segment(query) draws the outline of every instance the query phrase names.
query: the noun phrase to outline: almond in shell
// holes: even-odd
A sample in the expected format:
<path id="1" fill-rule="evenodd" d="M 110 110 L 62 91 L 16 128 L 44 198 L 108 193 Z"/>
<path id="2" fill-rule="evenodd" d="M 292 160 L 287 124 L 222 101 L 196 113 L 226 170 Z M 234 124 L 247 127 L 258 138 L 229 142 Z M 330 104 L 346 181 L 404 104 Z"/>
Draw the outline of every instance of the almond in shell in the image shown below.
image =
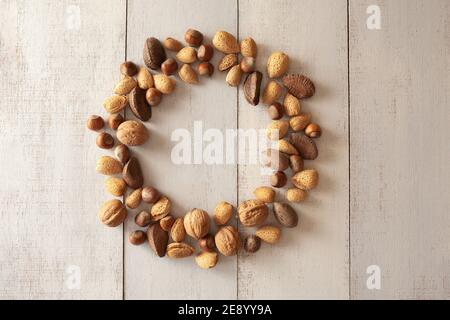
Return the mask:
<path id="1" fill-rule="evenodd" d="M 311 115 L 310 113 L 302 112 L 300 114 L 290 118 L 289 123 L 292 130 L 297 132 L 299 131 L 303 131 L 310 122 L 311 120 Z"/>
<path id="2" fill-rule="evenodd" d="M 199 80 L 198 81 L 198 76 L 197 74 L 192 67 L 188 64 L 183 64 L 179 71 L 179 75 L 182 80 L 187 83 L 192 84 L 197 84 Z"/>
<path id="3" fill-rule="evenodd" d="M 214 47 L 218 50 L 226 54 L 235 53 L 239 53 L 240 49 L 239 45 L 235 37 L 231 34 L 225 31 L 219 31 L 217 32 L 216 32 L 212 40 Z"/>
<path id="4" fill-rule="evenodd" d="M 264 104 L 270 105 L 275 102 L 279 99 L 282 93 L 282 86 L 277 82 L 273 80 L 270 80 L 266 85 L 263 91 L 262 96 L 262 100 Z"/>
<path id="5" fill-rule="evenodd" d="M 240 42 L 240 50 L 241 54 L 245 57 L 251 57 L 256 58 L 257 54 L 257 46 L 254 40 L 250 37 L 248 37 Z"/>
<path id="6" fill-rule="evenodd" d="M 128 102 L 127 97 L 118 95 L 114 95 L 106 99 L 105 100 L 103 104 L 104 107 L 107 112 L 113 114 L 121 112 L 127 105 Z"/>
<path id="7" fill-rule="evenodd" d="M 241 70 L 239 65 L 234 65 L 228 72 L 226 78 L 226 82 L 227 82 L 229 86 L 235 87 L 239 85 L 241 80 L 242 74 L 242 70 Z"/>
<path id="8" fill-rule="evenodd" d="M 176 84 L 175 80 L 169 77 L 164 74 L 157 74 L 153 76 L 155 88 L 163 94 L 168 94 L 172 93 L 175 88 Z"/>
<path id="9" fill-rule="evenodd" d="M 177 53 L 176 57 L 179 61 L 183 63 L 188 64 L 194 63 L 197 59 L 197 52 L 194 48 L 190 47 L 184 47 Z"/>
<path id="10" fill-rule="evenodd" d="M 200 252 L 195 258 L 195 260 L 198 266 L 203 269 L 209 269 L 215 267 L 217 263 L 218 259 L 218 254 L 215 252 Z"/>
<path id="11" fill-rule="evenodd" d="M 298 188 L 307 191 L 314 189 L 318 184 L 319 177 L 318 172 L 314 169 L 306 169 L 295 174 L 291 179 L 293 184 Z"/>
<path id="12" fill-rule="evenodd" d="M 288 155 L 298 155 L 298 150 L 290 143 L 286 140 L 282 139 L 277 142 L 277 148 L 279 151 Z"/>
<path id="13" fill-rule="evenodd" d="M 281 236 L 281 229 L 275 226 L 268 225 L 266 226 L 260 227 L 255 233 L 257 237 L 258 237 L 265 242 L 270 244 L 274 244 L 278 242 Z"/>
<path id="14" fill-rule="evenodd" d="M 114 196 L 118 196 L 117 197 L 121 196 L 125 193 L 127 186 L 124 180 L 120 178 L 111 177 L 106 180 L 105 185 L 107 192 L 108 192 Z"/>
<path id="15" fill-rule="evenodd" d="M 289 128 L 289 122 L 286 120 L 273 120 L 269 125 L 267 129 L 267 135 L 270 140 L 279 140 L 286 136 L 287 133 Z"/>
<path id="16" fill-rule="evenodd" d="M 185 226 L 184 228 L 183 218 L 177 218 L 173 224 L 171 229 L 170 232 L 171 237 L 173 241 L 177 242 L 181 242 L 184 241 L 186 235 Z"/>
<path id="17" fill-rule="evenodd" d="M 125 75 L 114 88 L 114 93 L 120 95 L 125 95 L 129 93 L 132 89 L 136 87 L 137 84 L 133 77 L 131 77 L 127 75 Z"/>
<path id="18" fill-rule="evenodd" d="M 149 70 L 145 67 L 141 67 L 137 75 L 137 82 L 140 89 L 146 90 L 154 86 L 154 81 L 153 76 Z"/>
<path id="19" fill-rule="evenodd" d="M 274 52 L 269 56 L 267 64 L 267 70 L 269 78 L 276 78 L 281 76 L 287 72 L 289 65 L 289 59 L 288 55 L 282 52 L 278 51 Z"/>
<path id="20" fill-rule="evenodd" d="M 219 61 L 218 68 L 219 71 L 225 71 L 238 64 L 238 59 L 236 54 L 227 54 Z"/>
<path id="21" fill-rule="evenodd" d="M 150 213 L 153 221 L 158 221 L 166 216 L 170 213 L 171 207 L 171 201 L 165 196 L 161 196 L 159 200 L 151 207 Z"/>
<path id="22" fill-rule="evenodd" d="M 96 167 L 96 171 L 102 174 L 106 175 L 110 175 L 119 174 L 122 170 L 122 164 L 117 160 L 109 156 L 101 156 L 97 161 Z"/>
<path id="23" fill-rule="evenodd" d="M 262 186 L 264 187 L 259 187 L 255 189 L 253 193 L 257 199 L 262 201 L 265 203 L 270 203 L 274 202 L 275 196 L 275 192 L 272 188 Z"/>
<path id="24" fill-rule="evenodd" d="M 307 192 L 301 189 L 297 188 L 291 188 L 287 190 L 286 195 L 286 199 L 291 202 L 300 202 L 304 201 L 307 197 Z"/>
<path id="25" fill-rule="evenodd" d="M 140 188 L 131 192 L 126 198 L 125 203 L 128 208 L 132 209 L 136 209 L 140 204 L 142 200 L 142 189 Z"/>
<path id="26" fill-rule="evenodd" d="M 227 202 L 223 201 L 219 203 L 215 206 L 214 213 L 214 220 L 217 225 L 223 225 L 227 223 L 230 219 L 232 217 L 233 211 L 233 206 Z"/>
<path id="27" fill-rule="evenodd" d="M 176 52 L 180 51 L 183 47 L 183 46 L 180 41 L 170 37 L 169 37 L 164 40 L 163 45 L 166 49 L 172 51 Z"/>
<path id="28" fill-rule="evenodd" d="M 301 105 L 299 100 L 294 96 L 289 93 L 288 92 L 285 96 L 283 104 L 285 114 L 290 117 L 299 115 L 301 111 Z"/>

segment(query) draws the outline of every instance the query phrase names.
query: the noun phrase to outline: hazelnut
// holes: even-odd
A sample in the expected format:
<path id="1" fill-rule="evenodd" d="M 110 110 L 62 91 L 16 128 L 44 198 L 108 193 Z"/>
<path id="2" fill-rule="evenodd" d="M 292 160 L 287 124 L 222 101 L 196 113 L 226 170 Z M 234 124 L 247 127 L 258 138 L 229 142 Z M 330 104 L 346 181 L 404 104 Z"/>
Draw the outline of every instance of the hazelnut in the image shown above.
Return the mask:
<path id="1" fill-rule="evenodd" d="M 214 237 L 210 234 L 209 234 L 204 237 L 198 240 L 198 244 L 200 248 L 204 251 L 209 252 L 213 252 L 216 246 L 215 247 L 215 242 Z"/>
<path id="2" fill-rule="evenodd" d="M 213 56 L 214 52 L 214 50 L 212 46 L 207 44 L 204 44 L 200 46 L 197 52 L 197 57 L 199 61 L 203 62 L 207 62 L 211 60 Z"/>
<path id="3" fill-rule="evenodd" d="M 302 171 L 304 167 L 304 162 L 302 158 L 298 155 L 291 155 L 289 158 L 290 167 L 294 174 L 295 173 Z"/>
<path id="4" fill-rule="evenodd" d="M 197 47 L 201 45 L 203 41 L 203 34 L 200 32 L 196 30 L 192 29 L 188 29 L 185 33 L 185 40 L 189 45 Z"/>
<path id="5" fill-rule="evenodd" d="M 308 137 L 313 138 L 318 138 L 321 136 L 322 130 L 321 132 L 321 127 L 317 124 L 313 123 L 309 123 L 305 129 L 305 133 Z"/>
<path id="6" fill-rule="evenodd" d="M 126 75 L 132 77 L 136 75 L 138 71 L 138 69 L 136 65 L 132 62 L 130 61 L 126 61 L 122 63 L 120 67 L 120 72 L 124 75 Z"/>
<path id="7" fill-rule="evenodd" d="M 198 73 L 202 76 L 211 76 L 214 72 L 214 66 L 209 62 L 200 62 L 198 66 Z"/>
<path id="8" fill-rule="evenodd" d="M 162 64 L 161 67 L 161 71 L 168 76 L 174 74 L 178 69 L 178 64 L 175 59 L 171 58 L 167 58 Z"/>
<path id="9" fill-rule="evenodd" d="M 143 244 L 146 240 L 146 233 L 140 230 L 138 230 L 130 233 L 129 238 L 129 242 L 134 245 L 139 245 Z"/>
<path id="10" fill-rule="evenodd" d="M 240 65 L 240 67 L 243 72 L 246 73 L 251 73 L 255 71 L 256 67 L 256 59 L 252 57 L 245 57 L 241 60 Z"/>
<path id="11" fill-rule="evenodd" d="M 282 118 L 283 116 L 284 110 L 283 105 L 277 102 L 275 102 L 268 108 L 268 112 L 269 116 L 272 120 L 278 120 Z"/>
<path id="12" fill-rule="evenodd" d="M 286 185 L 287 181 L 287 177 L 285 173 L 281 171 L 278 171 L 276 172 L 270 176 L 270 183 L 273 187 L 280 188 Z"/>
<path id="13" fill-rule="evenodd" d="M 158 90 L 155 88 L 149 88 L 146 92 L 146 99 L 149 104 L 153 107 L 158 106 L 162 99 L 162 93 Z"/>
<path id="14" fill-rule="evenodd" d="M 94 131 L 97 131 L 103 128 L 104 126 L 104 122 L 103 118 L 97 115 L 90 115 L 88 119 L 86 125 L 87 128 Z"/>
<path id="15" fill-rule="evenodd" d="M 135 224 L 141 227 L 146 227 L 151 223 L 152 219 L 150 213 L 146 211 L 141 211 L 140 213 L 135 216 Z"/>
<path id="16" fill-rule="evenodd" d="M 252 253 L 254 253 L 259 250 L 261 245 L 261 239 L 254 235 L 249 235 L 251 236 L 246 237 L 244 241 L 244 248 L 247 252 Z"/>
<path id="17" fill-rule="evenodd" d="M 174 217 L 170 216 L 167 216 L 163 218 L 159 221 L 161 227 L 164 231 L 169 232 L 171 229 L 175 221 Z"/>
<path id="18" fill-rule="evenodd" d="M 130 151 L 128 147 L 125 145 L 121 144 L 116 147 L 114 152 L 116 157 L 122 164 L 126 164 L 130 158 Z"/>
<path id="19" fill-rule="evenodd" d="M 142 200 L 147 203 L 155 203 L 159 200 L 161 195 L 160 194 L 158 190 L 152 187 L 148 186 L 149 187 L 144 187 L 142 191 Z"/>
<path id="20" fill-rule="evenodd" d="M 111 114 L 108 119 L 108 123 L 109 127 L 113 130 L 117 130 L 121 123 L 124 122 L 124 117 L 120 114 Z"/>
<path id="21" fill-rule="evenodd" d="M 114 145 L 114 139 L 109 133 L 103 132 L 99 134 L 96 139 L 96 143 L 99 148 L 106 149 L 111 149 Z"/>

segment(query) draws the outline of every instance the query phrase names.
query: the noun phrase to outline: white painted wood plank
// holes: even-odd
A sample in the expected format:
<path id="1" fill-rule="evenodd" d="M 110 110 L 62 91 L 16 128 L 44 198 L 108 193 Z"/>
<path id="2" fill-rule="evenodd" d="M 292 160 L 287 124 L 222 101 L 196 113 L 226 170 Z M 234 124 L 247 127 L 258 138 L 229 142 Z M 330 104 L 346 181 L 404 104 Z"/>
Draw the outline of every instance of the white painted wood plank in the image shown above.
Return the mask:
<path id="1" fill-rule="evenodd" d="M 284 229 L 281 242 L 274 246 L 265 245 L 253 256 L 240 255 L 238 276 L 239 298 L 248 299 L 348 298 L 348 192 L 347 59 L 347 1 L 264 1 L 264 5 L 255 5 L 253 1 L 240 0 L 239 12 L 239 38 L 253 37 L 258 45 L 258 67 L 263 72 L 270 52 L 281 50 L 289 54 L 291 61 L 290 72 L 299 72 L 310 76 L 316 84 L 316 96 L 303 102 L 303 110 L 312 113 L 313 120 L 322 126 L 324 134 L 318 141 L 319 157 L 314 161 L 306 161 L 305 166 L 316 168 L 320 174 L 320 183 L 318 188 L 310 193 L 309 200 L 294 206 L 300 214 L 300 225 L 295 229 Z M 265 106 L 251 107 L 246 101 L 241 91 L 239 98 L 239 128 L 265 128 L 270 121 Z M 239 202 L 253 197 L 252 190 L 261 185 L 268 185 L 268 177 L 261 176 L 257 165 L 239 166 Z M 279 201 L 284 201 L 284 189 L 278 195 Z"/>
<path id="2" fill-rule="evenodd" d="M 236 165 L 175 165 L 171 160 L 171 150 L 176 143 L 170 141 L 172 132 L 179 128 L 185 128 L 193 133 L 194 121 L 202 121 L 204 129 L 215 128 L 222 130 L 236 128 L 236 89 L 229 88 L 224 81 L 225 75 L 216 72 L 212 79 L 201 79 L 199 85 L 195 86 L 182 83 L 177 76 L 177 88 L 173 94 L 164 97 L 162 103 L 154 109 L 153 117 L 147 125 L 151 132 L 151 138 L 143 147 L 133 149 L 140 159 L 145 175 L 145 184 L 154 186 L 169 197 L 174 203 L 173 215 L 178 217 L 195 207 L 207 210 L 211 215 L 214 207 L 221 199 L 236 204 Z M 125 242 L 125 299 L 203 299 L 236 298 L 236 257 L 225 258 L 221 256 L 217 267 L 210 270 L 201 270 L 195 263 L 193 257 L 180 260 L 156 257 L 147 245 L 136 247 Z M 208 1 L 204 0 L 186 1 L 130 1 L 128 17 L 128 58 L 142 64 L 142 50 L 146 37 L 154 36 L 162 40 L 169 36 L 184 41 L 184 31 L 191 27 L 196 28 L 205 34 L 208 43 L 217 29 L 224 29 L 235 33 L 237 24 L 237 10 L 235 1 Z M 137 227 L 131 217 L 126 223 L 126 235 Z M 216 66 L 219 57 L 217 53 L 213 61 Z"/>
<path id="3" fill-rule="evenodd" d="M 397 0 L 393 1 L 377 1 L 381 9 L 381 30 L 367 30 L 366 25 L 366 9 L 373 1 L 350 1 L 350 23 L 351 137 L 351 298 L 450 299 L 450 294 L 450 201 L 448 195 L 450 191 L 450 132 L 447 127 L 450 120 L 449 102 L 450 98 L 450 3 L 444 0 L 428 1 Z M 370 265 L 378 265 L 381 270 L 381 290 L 368 290 L 366 286 L 366 268 Z"/>
<path id="4" fill-rule="evenodd" d="M 95 134 L 85 130 L 85 120 L 89 114 L 102 112 L 102 100 L 111 92 L 112 82 L 118 75 L 118 65 L 124 58 L 125 1 L 117 1 L 106 6 L 103 1 L 0 1 L 0 15 L 3 25 L 0 31 L 0 55 L 2 80 L 0 84 L 1 101 L 0 126 L 0 161 L 2 165 L 0 190 L 2 206 L 0 213 L 3 227 L 0 236 L 0 298 L 42 299 L 57 298 L 122 298 L 122 228 L 113 230 L 104 227 L 98 222 L 97 212 L 101 202 L 107 198 L 102 187 L 103 179 L 95 173 L 95 159 L 102 153 L 95 147 Z M 78 266 L 80 273 L 80 287 L 70 289 L 70 274 L 74 276 Z"/>

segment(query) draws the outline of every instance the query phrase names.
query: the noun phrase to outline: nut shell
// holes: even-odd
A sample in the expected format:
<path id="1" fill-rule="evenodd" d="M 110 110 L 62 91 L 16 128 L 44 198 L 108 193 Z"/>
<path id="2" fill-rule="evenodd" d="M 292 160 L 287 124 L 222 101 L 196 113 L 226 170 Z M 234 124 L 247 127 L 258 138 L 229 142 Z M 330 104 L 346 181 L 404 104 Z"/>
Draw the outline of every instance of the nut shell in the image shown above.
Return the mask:
<path id="1" fill-rule="evenodd" d="M 104 132 L 100 132 L 102 133 L 99 133 L 96 139 L 96 145 L 100 148 L 105 149 L 109 149 L 113 148 L 115 143 L 114 139 L 111 134 Z"/>
<path id="2" fill-rule="evenodd" d="M 301 111 L 301 104 L 299 100 L 294 96 L 289 93 L 286 93 L 283 103 L 284 107 L 284 111 L 286 115 L 290 117 L 299 115 Z"/>
<path id="3" fill-rule="evenodd" d="M 281 171 L 277 171 L 270 176 L 270 183 L 273 187 L 277 188 L 281 188 L 285 186 L 287 182 L 287 177 L 285 173 Z"/>
<path id="4" fill-rule="evenodd" d="M 298 172 L 303 170 L 304 166 L 304 162 L 302 158 L 298 155 L 292 155 L 289 157 L 290 167 L 291 169 L 294 174 Z"/>
<path id="5" fill-rule="evenodd" d="M 115 227 L 123 223 L 127 215 L 127 211 L 125 207 L 121 201 L 114 199 L 115 200 L 110 200 L 104 203 L 101 208 L 99 212 L 99 218 L 101 222 L 107 226 L 111 227 Z"/>
<path id="6" fill-rule="evenodd" d="M 151 118 L 152 114 L 151 108 L 147 101 L 146 96 L 146 91 L 138 87 L 133 89 L 128 96 L 129 104 L 130 109 L 135 116 L 142 121 L 147 121 Z"/>
<path id="7" fill-rule="evenodd" d="M 112 114 L 121 112 L 127 105 L 128 103 L 127 97 L 123 96 L 116 95 L 109 97 L 104 101 L 103 105 L 105 109 L 107 112 Z"/>
<path id="8" fill-rule="evenodd" d="M 175 80 L 171 78 L 164 74 L 157 74 L 153 76 L 155 88 L 163 94 L 169 94 L 173 92 L 175 88 L 176 84 Z"/>
<path id="9" fill-rule="evenodd" d="M 120 69 L 121 74 L 126 75 L 132 77 L 136 75 L 138 71 L 137 65 L 130 61 L 126 61 L 121 64 Z"/>
<path id="10" fill-rule="evenodd" d="M 200 31 L 193 29 L 188 29 L 185 33 L 185 40 L 189 45 L 197 47 L 201 45 L 203 41 L 203 35 Z"/>
<path id="11" fill-rule="evenodd" d="M 245 57 L 251 57 L 256 58 L 257 54 L 257 46 L 254 40 L 250 37 L 248 37 L 240 42 L 240 50 L 241 54 Z"/>
<path id="12" fill-rule="evenodd" d="M 262 96 L 262 102 L 268 105 L 272 104 L 278 100 L 282 94 L 283 89 L 281 85 L 277 82 L 273 80 L 270 80 L 266 85 L 263 91 Z"/>
<path id="13" fill-rule="evenodd" d="M 108 118 L 108 124 L 111 130 L 117 130 L 120 124 L 124 122 L 124 119 L 122 115 L 120 114 L 111 114 Z"/>
<path id="14" fill-rule="evenodd" d="M 298 150 L 300 156 L 305 160 L 313 160 L 317 158 L 318 156 L 318 150 L 316 145 L 313 139 L 312 139 L 300 132 L 296 133 L 291 133 L 289 138 L 289 142 Z"/>
<path id="15" fill-rule="evenodd" d="M 296 212 L 290 205 L 285 203 L 275 202 L 273 205 L 273 209 L 274 215 L 277 221 L 283 226 L 288 228 L 292 228 L 298 225 L 298 216 Z"/>
<path id="16" fill-rule="evenodd" d="M 236 87 L 240 85 L 242 74 L 242 70 L 241 70 L 239 65 L 235 65 L 229 70 L 226 77 L 226 81 L 229 86 Z"/>
<path id="17" fill-rule="evenodd" d="M 247 200 L 240 204 L 238 208 L 238 214 L 240 222 L 245 226 L 254 226 L 263 223 L 267 218 L 269 213 L 268 208 L 264 202 L 260 200 Z"/>
<path id="18" fill-rule="evenodd" d="M 274 244 L 278 242 L 281 236 L 281 229 L 277 227 L 269 225 L 261 227 L 256 231 L 256 236 L 260 238 L 263 241 L 270 244 Z"/>
<path id="19" fill-rule="evenodd" d="M 147 238 L 146 233 L 140 230 L 136 230 L 136 231 L 131 232 L 129 236 L 129 242 L 134 245 L 139 245 L 143 244 L 146 240 Z"/>
<path id="20" fill-rule="evenodd" d="M 113 91 L 114 91 L 115 94 L 120 95 L 125 95 L 129 93 L 133 89 L 137 86 L 137 85 L 136 81 L 132 77 L 125 75 L 119 82 L 115 87 Z"/>
<path id="21" fill-rule="evenodd" d="M 234 53 L 238 53 L 240 51 L 240 47 L 235 37 L 231 34 L 225 31 L 220 31 L 216 32 L 212 40 L 212 42 L 215 48 L 220 51 L 226 54 Z"/>
<path id="22" fill-rule="evenodd" d="M 286 120 L 273 120 L 269 125 L 267 129 L 267 135 L 270 140 L 279 140 L 286 136 L 287 133 L 289 128 L 289 122 Z"/>
<path id="23" fill-rule="evenodd" d="M 244 94 L 246 99 L 251 105 L 255 106 L 259 104 L 260 94 L 260 90 L 262 78 L 262 73 L 258 71 L 256 71 L 246 76 L 244 83 Z"/>
<path id="24" fill-rule="evenodd" d="M 131 157 L 130 159 L 123 168 L 122 175 L 123 179 L 130 188 L 135 189 L 141 188 L 143 185 L 144 180 L 142 170 L 139 162 L 137 158 L 135 157 Z"/>
<path id="25" fill-rule="evenodd" d="M 113 158 L 109 156 L 102 156 L 97 160 L 96 169 L 97 172 L 106 175 L 110 175 L 119 174 L 122 170 L 122 166 L 120 162 Z"/>
<path id="26" fill-rule="evenodd" d="M 289 123 L 292 130 L 297 132 L 299 131 L 303 131 L 310 122 L 311 120 L 311 114 L 302 112 L 297 115 L 290 118 Z"/>
<path id="27" fill-rule="evenodd" d="M 185 219 L 181 218 L 177 218 L 174 222 L 170 231 L 170 233 L 172 240 L 176 242 L 180 242 L 184 241 L 186 234 L 186 233 L 183 221 Z"/>
<path id="28" fill-rule="evenodd" d="M 307 192 L 303 190 L 296 188 L 291 188 L 287 190 L 286 195 L 286 199 L 290 202 L 300 202 L 304 201 L 307 197 Z"/>
<path id="29" fill-rule="evenodd" d="M 171 75 L 175 73 L 178 69 L 178 64 L 175 59 L 171 58 L 168 58 L 163 62 L 161 66 L 161 70 L 164 74 L 169 75 Z"/>
<path id="30" fill-rule="evenodd" d="M 104 121 L 102 117 L 97 115 L 91 115 L 88 119 L 86 125 L 87 128 L 94 131 L 97 131 L 103 128 L 104 126 Z"/>
<path id="31" fill-rule="evenodd" d="M 153 76 L 149 70 L 145 67 L 141 67 L 137 75 L 137 82 L 140 89 L 146 90 L 154 86 L 154 81 Z"/>
<path id="32" fill-rule="evenodd" d="M 133 209 L 137 208 L 140 204 L 142 199 L 141 195 L 142 189 L 139 188 L 131 192 L 126 198 L 125 203 L 128 208 Z"/>
<path id="33" fill-rule="evenodd" d="M 298 155 L 298 150 L 290 143 L 286 140 L 282 139 L 277 142 L 277 150 L 278 150 L 283 153 L 289 155 Z"/>
<path id="34" fill-rule="evenodd" d="M 176 58 L 181 62 L 185 64 L 189 64 L 194 63 L 197 59 L 197 52 L 194 48 L 190 47 L 184 47 L 177 53 Z"/>
<path id="35" fill-rule="evenodd" d="M 197 240 L 207 235 L 209 231 L 210 225 L 210 220 L 209 216 L 207 212 L 203 210 L 194 208 L 185 215 L 184 220 L 184 226 L 187 234 Z"/>
<path id="36" fill-rule="evenodd" d="M 293 95 L 299 99 L 308 98 L 315 94 L 315 87 L 313 82 L 307 77 L 303 75 L 297 74 L 291 74 L 283 77 L 283 84 L 287 89 L 289 93 Z"/>
<path id="37" fill-rule="evenodd" d="M 233 206 L 227 202 L 223 201 L 219 203 L 215 206 L 214 213 L 214 220 L 217 225 L 223 225 L 227 223 L 230 219 L 232 217 L 233 211 Z"/>
<path id="38" fill-rule="evenodd" d="M 298 188 L 307 191 L 314 189 L 318 184 L 319 177 L 318 172 L 314 169 L 308 169 L 299 172 L 294 175 L 291 180 L 294 185 Z"/>
<path id="39" fill-rule="evenodd" d="M 152 222 L 150 213 L 146 211 L 142 211 L 135 216 L 135 224 L 141 227 L 146 227 Z"/>
<path id="40" fill-rule="evenodd" d="M 305 129 L 305 133 L 308 137 L 313 138 L 318 138 L 321 136 L 322 132 L 321 128 L 318 124 L 312 123 L 310 123 Z"/>
<path id="41" fill-rule="evenodd" d="M 179 75 L 182 80 L 187 83 L 192 84 L 197 84 L 199 81 L 198 76 L 194 69 L 188 64 L 183 64 L 179 71 Z"/>
<path id="42" fill-rule="evenodd" d="M 160 192 L 156 189 L 152 187 L 144 187 L 142 191 L 142 200 L 147 203 L 153 203 L 157 202 L 160 198 L 161 196 Z"/>
<path id="43" fill-rule="evenodd" d="M 180 51 L 183 47 L 182 43 L 174 38 L 169 37 L 164 40 L 163 45 L 167 50 L 176 52 Z"/>
<path id="44" fill-rule="evenodd" d="M 254 235 L 249 235 L 251 236 L 246 237 L 244 241 L 244 249 L 249 253 L 253 253 L 257 252 L 260 248 L 261 244 L 261 239 Z"/>
<path id="45" fill-rule="evenodd" d="M 269 56 L 267 64 L 267 70 L 269 78 L 276 78 L 281 76 L 286 73 L 289 67 L 289 59 L 288 55 L 282 52 L 278 51 L 274 52 Z"/>
<path id="46" fill-rule="evenodd" d="M 204 44 L 200 46 L 197 52 L 197 57 L 199 61 L 203 62 L 207 62 L 211 60 L 214 54 L 214 50 L 213 47 L 207 44 Z"/>
<path id="47" fill-rule="evenodd" d="M 224 226 L 216 233 L 215 238 L 215 243 L 217 248 L 219 252 L 225 256 L 232 256 L 236 254 L 240 246 L 240 242 L 239 235 L 235 227 L 231 226 Z"/>
<path id="48" fill-rule="evenodd" d="M 218 254 L 215 252 L 200 252 L 195 258 L 195 260 L 198 266 L 203 269 L 209 269 L 215 267 L 217 263 L 218 259 Z"/>
<path id="49" fill-rule="evenodd" d="M 166 58 L 166 54 L 164 48 L 158 39 L 154 38 L 155 37 L 151 37 L 146 40 L 144 47 L 143 54 L 143 59 L 146 66 L 152 69 L 158 69 Z"/>
<path id="50" fill-rule="evenodd" d="M 289 166 L 289 159 L 287 155 L 277 150 L 273 149 L 269 149 L 263 153 L 263 161 L 264 165 L 271 168 L 276 171 L 282 171 L 286 170 Z"/>
<path id="51" fill-rule="evenodd" d="M 121 144 L 115 148 L 114 153 L 116 157 L 122 164 L 126 164 L 130 158 L 131 153 L 130 152 L 129 148 L 125 145 Z"/>
<path id="52" fill-rule="evenodd" d="M 117 131 L 117 137 L 120 142 L 128 146 L 136 146 L 144 144 L 149 138 L 149 133 L 146 127 L 140 122 L 132 120 L 129 120 L 122 123 L 119 127 Z"/>
<path id="53" fill-rule="evenodd" d="M 151 224 L 147 231 L 147 237 L 149 244 L 151 248 L 157 255 L 157 256 L 161 257 L 165 256 L 169 237 L 167 232 L 163 230 L 159 224 Z"/>
<path id="54" fill-rule="evenodd" d="M 149 88 L 146 92 L 146 98 L 147 102 L 151 107 L 155 107 L 159 105 L 162 99 L 162 93 L 155 88 Z"/>
<path id="55" fill-rule="evenodd" d="M 193 247 L 186 243 L 180 242 L 173 242 L 175 243 L 170 243 L 167 247 L 167 256 L 171 258 L 184 258 L 192 255 L 195 251 Z"/>
<path id="56" fill-rule="evenodd" d="M 171 207 L 171 201 L 165 196 L 161 196 L 159 200 L 151 207 L 150 213 L 153 221 L 158 221 L 166 216 L 170 213 Z"/>
<path id="57" fill-rule="evenodd" d="M 219 71 L 225 71 L 238 64 L 238 58 L 236 54 L 227 54 L 219 61 L 218 68 Z"/>
<path id="58" fill-rule="evenodd" d="M 171 216 L 167 216 L 163 218 L 159 221 L 159 222 L 162 229 L 167 232 L 170 232 L 171 229 L 174 224 L 175 220 L 175 218 Z"/>
<path id="59" fill-rule="evenodd" d="M 118 197 L 124 195 L 125 192 L 127 188 L 127 186 L 124 180 L 119 178 L 111 177 L 106 180 L 105 185 L 106 190 L 111 194 Z"/>
<path id="60" fill-rule="evenodd" d="M 276 195 L 275 192 L 272 188 L 262 186 L 264 187 L 259 187 L 255 189 L 253 193 L 257 199 L 265 203 L 270 203 L 274 202 L 275 196 Z"/>

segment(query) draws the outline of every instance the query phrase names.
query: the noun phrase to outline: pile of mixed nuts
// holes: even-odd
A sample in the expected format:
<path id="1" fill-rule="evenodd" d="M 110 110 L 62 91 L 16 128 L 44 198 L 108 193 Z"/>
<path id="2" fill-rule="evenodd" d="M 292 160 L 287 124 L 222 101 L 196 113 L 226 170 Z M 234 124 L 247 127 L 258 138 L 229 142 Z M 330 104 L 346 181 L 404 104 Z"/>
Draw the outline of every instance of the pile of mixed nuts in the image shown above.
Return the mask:
<path id="1" fill-rule="evenodd" d="M 161 42 L 152 36 L 146 40 L 143 52 L 144 66 L 139 67 L 132 62 L 126 61 L 120 67 L 122 78 L 114 88 L 114 95 L 104 100 L 104 108 L 109 114 L 107 121 L 109 128 L 116 132 L 116 139 L 107 132 L 99 133 L 96 140 L 98 147 L 111 150 L 115 145 L 114 156 L 102 156 L 97 160 L 96 172 L 109 176 L 105 183 L 106 191 L 115 197 L 124 197 L 124 202 L 116 199 L 105 202 L 98 213 L 102 223 L 111 227 L 119 226 L 126 219 L 129 209 L 137 209 L 142 201 L 150 205 L 149 211 L 143 211 L 135 215 L 135 224 L 147 231 L 137 230 L 128 235 L 130 243 L 138 245 L 148 241 L 151 248 L 159 257 L 184 258 L 194 254 L 197 250 L 185 241 L 186 235 L 196 240 L 201 251 L 194 259 L 201 268 L 213 268 L 218 260 L 217 251 L 226 256 L 236 255 L 242 245 L 247 252 L 253 253 L 260 249 L 261 241 L 274 245 L 281 237 L 281 227 L 292 228 L 298 225 L 298 215 L 288 203 L 275 202 L 275 188 L 285 187 L 288 179 L 284 171 L 290 168 L 293 174 L 291 181 L 294 186 L 286 191 L 286 199 L 290 202 L 300 202 L 306 199 L 308 192 L 318 185 L 318 172 L 313 169 L 304 169 L 303 160 L 313 160 L 319 155 L 314 139 L 321 136 L 321 126 L 311 122 L 311 114 L 301 111 L 300 99 L 310 98 L 316 92 L 313 82 L 302 74 L 287 74 L 289 63 L 289 56 L 281 51 L 272 53 L 267 62 L 267 73 L 270 80 L 261 93 L 262 73 L 256 70 L 257 45 L 252 38 L 246 38 L 239 43 L 233 35 L 225 31 L 217 31 L 212 40 L 212 45 L 204 43 L 203 33 L 189 28 L 185 34 L 186 47 L 179 41 L 170 37 Z M 209 62 L 214 54 L 214 48 L 223 54 L 217 68 L 221 71 L 227 71 L 226 82 L 231 86 L 239 86 L 242 76 L 246 74 L 243 88 L 246 100 L 252 105 L 258 105 L 260 100 L 268 106 L 268 114 L 272 120 L 267 129 L 268 138 L 276 141 L 276 148 L 265 151 L 265 164 L 275 171 L 270 178 L 271 187 L 265 185 L 254 190 L 255 199 L 245 201 L 238 206 L 237 214 L 240 224 L 247 227 L 258 226 L 254 235 L 247 236 L 242 242 L 237 228 L 228 224 L 235 210 L 230 203 L 223 201 L 215 206 L 213 221 L 219 228 L 215 235 L 210 234 L 211 220 L 209 214 L 201 209 L 193 209 L 181 217 L 172 217 L 171 212 L 171 201 L 154 187 L 145 185 L 140 163 L 128 148 L 144 144 L 150 137 L 149 131 L 141 121 L 148 121 L 152 115 L 152 108 L 160 104 L 164 96 L 173 92 L 176 86 L 175 72 L 184 83 L 195 84 L 199 82 L 199 76 L 212 76 L 215 67 Z M 87 119 L 87 128 L 98 132 L 106 126 L 102 117 L 94 115 Z M 279 226 L 264 224 L 269 215 L 269 203 Z M 138 120 L 125 120 L 121 113 L 127 106 Z M 166 50 L 177 53 L 173 58 L 167 57 Z M 282 103 L 278 102 L 284 91 L 283 85 L 287 90 Z M 149 69 L 162 71 L 153 73 Z M 281 78 L 281 84 L 276 79 Z"/>

